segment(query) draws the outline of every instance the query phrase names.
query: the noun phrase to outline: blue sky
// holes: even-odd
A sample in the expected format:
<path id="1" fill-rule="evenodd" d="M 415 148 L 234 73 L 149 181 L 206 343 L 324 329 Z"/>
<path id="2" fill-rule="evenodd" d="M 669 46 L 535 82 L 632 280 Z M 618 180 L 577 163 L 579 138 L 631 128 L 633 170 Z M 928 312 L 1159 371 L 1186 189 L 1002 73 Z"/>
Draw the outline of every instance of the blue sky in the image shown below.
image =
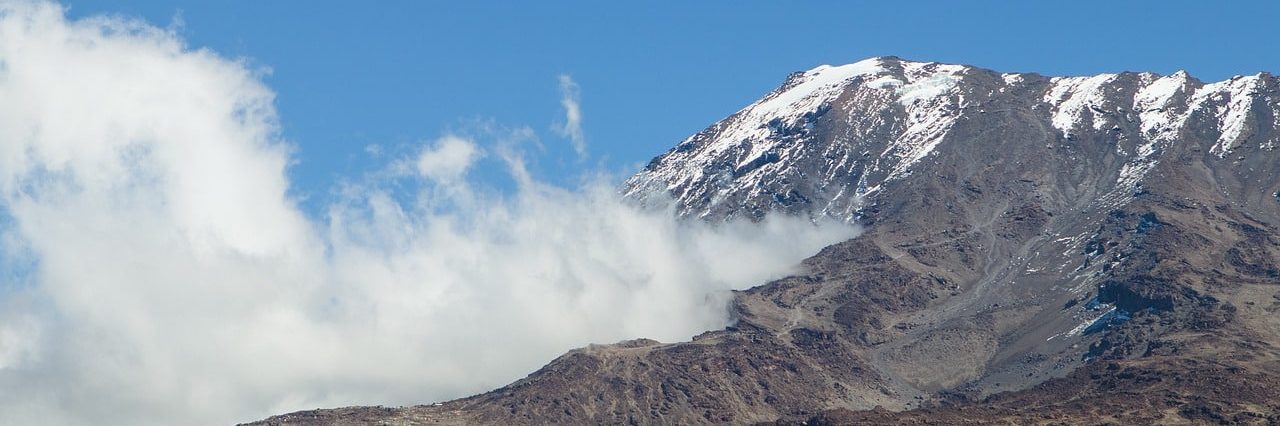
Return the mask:
<path id="1" fill-rule="evenodd" d="M 1280 68 L 1280 51 L 1274 46 L 1280 9 L 1275 2 L 1114 2 L 913 2 L 793 2 L 724 1 L 631 3 L 607 2 L 430 2 L 134 1 L 67 0 L 72 18 L 107 13 L 139 17 L 163 27 L 180 15 L 181 33 L 193 47 L 207 47 L 273 70 L 266 82 L 274 89 L 286 137 L 299 147 L 291 172 L 296 191 L 319 199 L 338 180 L 358 175 L 377 165 L 363 149 L 370 144 L 403 151 L 452 131 L 464 131 L 479 120 L 534 129 L 546 151 L 534 170 L 547 180 L 566 181 L 586 169 L 624 173 L 776 87 L 788 73 L 826 63 L 847 63 L 875 55 L 895 55 L 910 59 L 965 63 L 1006 71 L 1032 71 L 1048 74 L 1088 74 L 1142 69 L 1166 74 L 1182 68 L 1207 81 Z M 567 73 L 580 85 L 589 156 L 584 162 L 573 155 L 568 142 L 550 129 L 561 117 L 557 77 Z"/>

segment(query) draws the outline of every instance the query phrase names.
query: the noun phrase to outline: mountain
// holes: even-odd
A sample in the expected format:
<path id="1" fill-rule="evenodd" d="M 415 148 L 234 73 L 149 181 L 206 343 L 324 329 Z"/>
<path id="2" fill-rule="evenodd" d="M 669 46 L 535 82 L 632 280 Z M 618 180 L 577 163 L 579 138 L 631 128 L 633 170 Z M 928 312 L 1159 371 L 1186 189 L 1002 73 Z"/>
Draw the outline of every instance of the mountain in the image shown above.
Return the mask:
<path id="1" fill-rule="evenodd" d="M 638 340 L 572 350 L 526 378 L 491 392 L 434 406 L 318 410 L 273 417 L 260 424 L 432 424 L 769 423 L 848 424 L 996 422 L 1016 423 L 1280 423 L 1280 132 L 1280 80 L 1266 72 L 1207 84 L 1183 72 L 1165 76 L 1130 72 L 1083 77 L 1054 77 L 883 57 L 794 73 L 775 92 L 681 142 L 626 182 L 624 192 L 639 202 L 673 197 L 682 215 L 708 221 L 778 212 L 857 221 L 867 231 L 805 260 L 801 273 L 734 294 L 734 325 L 677 344 Z"/>

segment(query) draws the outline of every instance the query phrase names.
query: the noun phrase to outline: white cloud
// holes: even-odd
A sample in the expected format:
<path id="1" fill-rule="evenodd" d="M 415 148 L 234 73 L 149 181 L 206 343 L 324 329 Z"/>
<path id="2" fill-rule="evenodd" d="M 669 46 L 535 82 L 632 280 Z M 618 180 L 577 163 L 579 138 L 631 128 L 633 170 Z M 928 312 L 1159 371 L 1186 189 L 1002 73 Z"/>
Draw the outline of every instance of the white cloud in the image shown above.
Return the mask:
<path id="1" fill-rule="evenodd" d="M 555 126 L 555 130 L 564 137 L 568 137 L 576 153 L 582 158 L 586 153 L 586 143 L 582 125 L 582 115 L 580 103 L 580 87 L 568 74 L 562 74 L 558 77 L 561 96 L 561 104 L 565 111 L 565 121 Z"/>
<path id="2" fill-rule="evenodd" d="M 0 424 L 228 424 L 297 409 L 358 404 L 414 404 L 457 397 L 511 382 L 573 346 L 645 336 L 674 341 L 725 324 L 727 291 L 777 276 L 824 245 L 851 236 L 853 229 L 780 218 L 715 226 L 675 221 L 670 211 L 634 209 L 603 182 L 569 190 L 540 183 L 524 172 L 520 157 L 499 146 L 496 151 L 522 183 L 517 193 L 505 196 L 473 190 L 465 183 L 467 166 L 480 158 L 478 142 L 447 136 L 412 158 L 388 159 L 390 168 L 410 166 L 428 188 L 454 182 L 453 190 L 432 192 L 433 201 L 465 203 L 468 208 L 438 209 L 420 199 L 398 200 L 387 182 L 376 179 L 353 185 L 322 219 L 307 217 L 287 195 L 290 147 L 281 141 L 271 92 L 246 65 L 205 50 L 189 50 L 173 33 L 115 17 L 67 21 L 59 5 L 4 1 L 0 11 L 0 255 L 0 381 Z"/>
<path id="3" fill-rule="evenodd" d="M 431 146 L 424 149 L 418 157 L 416 164 L 418 173 L 423 177 L 442 183 L 453 182 L 463 177 L 468 168 L 481 156 L 479 148 L 472 142 L 455 135 L 450 135 L 439 139 Z"/>

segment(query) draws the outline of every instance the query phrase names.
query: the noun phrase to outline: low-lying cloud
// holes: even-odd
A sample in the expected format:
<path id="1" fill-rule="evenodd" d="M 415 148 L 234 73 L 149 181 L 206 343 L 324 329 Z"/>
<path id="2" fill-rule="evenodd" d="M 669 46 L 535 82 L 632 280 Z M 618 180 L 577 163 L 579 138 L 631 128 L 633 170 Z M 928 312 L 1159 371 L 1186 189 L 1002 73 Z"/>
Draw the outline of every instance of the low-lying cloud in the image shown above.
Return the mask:
<path id="1" fill-rule="evenodd" d="M 478 136 L 449 135 L 429 142 L 411 157 L 388 159 L 387 171 L 345 185 L 323 214 L 306 215 L 289 195 L 287 171 L 293 149 L 282 141 L 271 92 L 254 70 L 209 51 L 188 49 L 173 32 L 118 18 L 67 19 L 56 4 L 9 1 L 0 6 L 0 269 L 0 424 L 225 424 L 297 409 L 358 404 L 413 404 L 453 398 L 503 385 L 528 373 L 569 348 L 644 336 L 672 342 L 727 324 L 728 290 L 748 287 L 787 273 L 801 259 L 855 231 L 843 225 L 817 227 L 806 220 L 776 217 L 758 223 L 734 222 L 713 225 L 676 220 L 671 209 L 636 207 L 620 199 L 605 178 L 573 189 L 549 185 L 527 176 L 519 153 Z M 511 193 L 481 190 L 467 176 L 482 160 L 506 165 L 519 184 Z"/>

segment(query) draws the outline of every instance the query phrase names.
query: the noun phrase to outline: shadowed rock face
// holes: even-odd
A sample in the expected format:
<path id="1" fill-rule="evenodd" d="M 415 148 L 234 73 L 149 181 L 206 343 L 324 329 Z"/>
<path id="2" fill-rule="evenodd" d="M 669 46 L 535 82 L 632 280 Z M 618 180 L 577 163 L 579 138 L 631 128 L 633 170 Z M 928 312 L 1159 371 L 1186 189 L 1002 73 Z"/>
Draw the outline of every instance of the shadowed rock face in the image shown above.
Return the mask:
<path id="1" fill-rule="evenodd" d="M 574 350 L 527 377 L 499 390 L 434 406 L 324 410 L 273 417 L 262 424 L 471 423 L 534 424 L 799 422 L 853 424 L 1001 421 L 1020 423 L 1112 420 L 1123 423 L 1276 422 L 1280 403 L 1280 180 L 1280 81 L 1266 73 L 1206 85 L 1182 72 L 1167 77 L 1143 72 L 1055 79 L 1032 74 L 1002 74 L 972 67 L 876 58 L 857 63 L 796 73 L 767 97 L 680 143 L 626 183 L 627 195 L 642 202 L 656 192 L 673 195 L 686 216 L 710 220 L 778 211 L 859 221 L 868 228 L 862 236 L 829 247 L 804 262 L 803 273 L 739 292 L 731 309 L 737 324 L 678 344 L 639 340 Z"/>

